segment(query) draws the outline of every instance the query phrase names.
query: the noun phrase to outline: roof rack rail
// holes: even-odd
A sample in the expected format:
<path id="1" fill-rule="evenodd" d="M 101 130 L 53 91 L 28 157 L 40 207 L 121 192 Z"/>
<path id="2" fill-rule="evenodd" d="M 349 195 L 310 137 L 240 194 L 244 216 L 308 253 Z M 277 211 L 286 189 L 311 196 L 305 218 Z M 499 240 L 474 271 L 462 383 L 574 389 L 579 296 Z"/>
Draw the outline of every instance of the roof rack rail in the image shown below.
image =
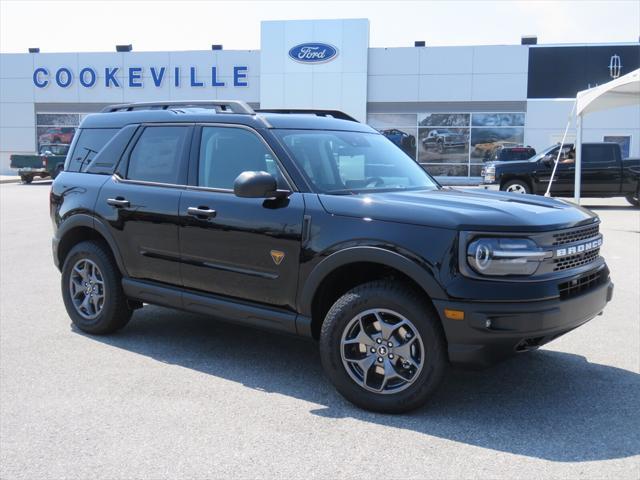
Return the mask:
<path id="1" fill-rule="evenodd" d="M 102 113 L 113 112 L 135 111 L 144 110 L 163 110 L 172 109 L 178 107 L 194 107 L 201 108 L 212 107 L 218 113 L 228 113 L 247 114 L 251 115 L 255 114 L 254 110 L 245 102 L 236 100 L 197 100 L 193 101 L 176 101 L 154 102 L 142 102 L 110 105 L 102 109 Z"/>
<path id="2" fill-rule="evenodd" d="M 323 117 L 331 117 L 344 120 L 351 121 L 359 123 L 355 118 L 341 111 L 335 110 L 327 110 L 305 109 L 259 109 L 254 112 L 259 113 L 269 113 L 292 114 L 310 114 Z"/>

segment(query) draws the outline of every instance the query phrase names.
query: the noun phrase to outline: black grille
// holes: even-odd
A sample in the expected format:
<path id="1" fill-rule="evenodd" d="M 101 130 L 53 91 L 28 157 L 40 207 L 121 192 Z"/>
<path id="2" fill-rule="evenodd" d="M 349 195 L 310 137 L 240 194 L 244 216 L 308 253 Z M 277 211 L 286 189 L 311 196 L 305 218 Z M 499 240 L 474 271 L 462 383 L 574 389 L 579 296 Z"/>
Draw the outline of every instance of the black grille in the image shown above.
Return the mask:
<path id="1" fill-rule="evenodd" d="M 585 265 L 593 261 L 598 257 L 599 253 L 599 248 L 590 251 L 586 253 L 581 253 L 561 258 L 554 259 L 554 271 L 559 271 L 574 268 Z"/>
<path id="2" fill-rule="evenodd" d="M 560 299 L 567 299 L 576 296 L 589 290 L 601 284 L 606 280 L 604 272 L 601 271 L 589 273 L 575 279 L 562 283 L 558 285 Z"/>
<path id="3" fill-rule="evenodd" d="M 557 233 L 553 235 L 553 246 L 561 245 L 575 242 L 595 237 L 599 234 L 599 225 L 594 225 L 596 226 L 585 227 L 574 229 L 568 231 Z"/>

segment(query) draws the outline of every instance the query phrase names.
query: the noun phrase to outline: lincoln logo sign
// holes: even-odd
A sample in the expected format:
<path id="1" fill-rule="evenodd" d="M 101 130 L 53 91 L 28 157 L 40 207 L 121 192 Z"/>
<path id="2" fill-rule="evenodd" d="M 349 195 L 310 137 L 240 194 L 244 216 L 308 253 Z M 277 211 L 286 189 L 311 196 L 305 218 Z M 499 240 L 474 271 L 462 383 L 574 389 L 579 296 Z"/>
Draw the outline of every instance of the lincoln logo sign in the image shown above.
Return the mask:
<path id="1" fill-rule="evenodd" d="M 619 77 L 621 73 L 622 67 L 621 57 L 617 54 L 613 54 L 610 59 L 609 70 L 610 76 L 613 80 Z"/>
<path id="2" fill-rule="evenodd" d="M 151 66 L 150 68 L 140 67 L 130 67 L 123 69 L 119 67 L 107 67 L 103 69 L 88 67 L 81 68 L 77 73 L 66 67 L 61 67 L 53 70 L 43 67 L 35 68 L 32 76 L 33 84 L 39 88 L 44 88 L 53 83 L 61 88 L 67 88 L 72 86 L 75 81 L 85 88 L 91 88 L 100 85 L 109 88 L 120 88 L 125 85 L 131 88 L 142 88 L 149 85 L 160 89 L 164 83 L 171 82 L 176 87 L 222 87 L 226 86 L 243 87 L 248 86 L 248 66 L 233 66 L 232 71 L 222 72 L 215 66 L 199 71 L 195 66 L 187 67 L 179 67 Z M 222 80 L 226 76 L 226 80 Z"/>
<path id="3" fill-rule="evenodd" d="M 324 63 L 333 60 L 338 54 L 337 48 L 331 45 L 323 43 L 303 43 L 295 46 L 289 50 L 289 55 L 294 61 L 302 63 Z"/>

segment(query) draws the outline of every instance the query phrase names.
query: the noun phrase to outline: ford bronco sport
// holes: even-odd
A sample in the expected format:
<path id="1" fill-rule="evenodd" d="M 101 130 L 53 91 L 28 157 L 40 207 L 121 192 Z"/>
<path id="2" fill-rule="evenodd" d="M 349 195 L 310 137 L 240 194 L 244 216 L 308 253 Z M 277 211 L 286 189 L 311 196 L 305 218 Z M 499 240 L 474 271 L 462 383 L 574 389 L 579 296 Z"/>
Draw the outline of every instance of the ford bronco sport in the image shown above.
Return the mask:
<path id="1" fill-rule="evenodd" d="M 125 326 L 135 310 L 148 303 L 208 314 L 227 320 L 318 339 L 324 371 L 340 393 L 360 407 L 383 412 L 405 412 L 423 404 L 441 381 L 448 364 L 487 365 L 507 355 L 534 349 L 598 316 L 614 291 L 607 267 L 599 252 L 602 241 L 598 217 L 590 211 L 562 201 L 527 195 L 443 188 L 414 161 L 381 134 L 339 112 L 254 111 L 242 101 L 115 105 L 84 119 L 70 149 L 63 172 L 54 180 L 50 200 L 54 231 L 53 256 L 60 271 L 63 301 L 75 326 L 91 334 L 110 334 Z"/>

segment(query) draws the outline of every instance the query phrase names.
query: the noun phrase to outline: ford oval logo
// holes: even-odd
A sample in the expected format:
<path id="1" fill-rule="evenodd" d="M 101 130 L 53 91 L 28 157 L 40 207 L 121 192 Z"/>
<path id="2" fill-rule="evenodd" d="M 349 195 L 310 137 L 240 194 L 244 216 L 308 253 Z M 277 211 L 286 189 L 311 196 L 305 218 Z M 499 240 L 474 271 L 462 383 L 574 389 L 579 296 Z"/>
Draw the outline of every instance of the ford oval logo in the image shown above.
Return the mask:
<path id="1" fill-rule="evenodd" d="M 337 48 L 331 45 L 323 43 L 303 43 L 295 46 L 289 50 L 289 56 L 295 61 L 302 63 L 324 63 L 330 61 L 339 55 Z"/>

